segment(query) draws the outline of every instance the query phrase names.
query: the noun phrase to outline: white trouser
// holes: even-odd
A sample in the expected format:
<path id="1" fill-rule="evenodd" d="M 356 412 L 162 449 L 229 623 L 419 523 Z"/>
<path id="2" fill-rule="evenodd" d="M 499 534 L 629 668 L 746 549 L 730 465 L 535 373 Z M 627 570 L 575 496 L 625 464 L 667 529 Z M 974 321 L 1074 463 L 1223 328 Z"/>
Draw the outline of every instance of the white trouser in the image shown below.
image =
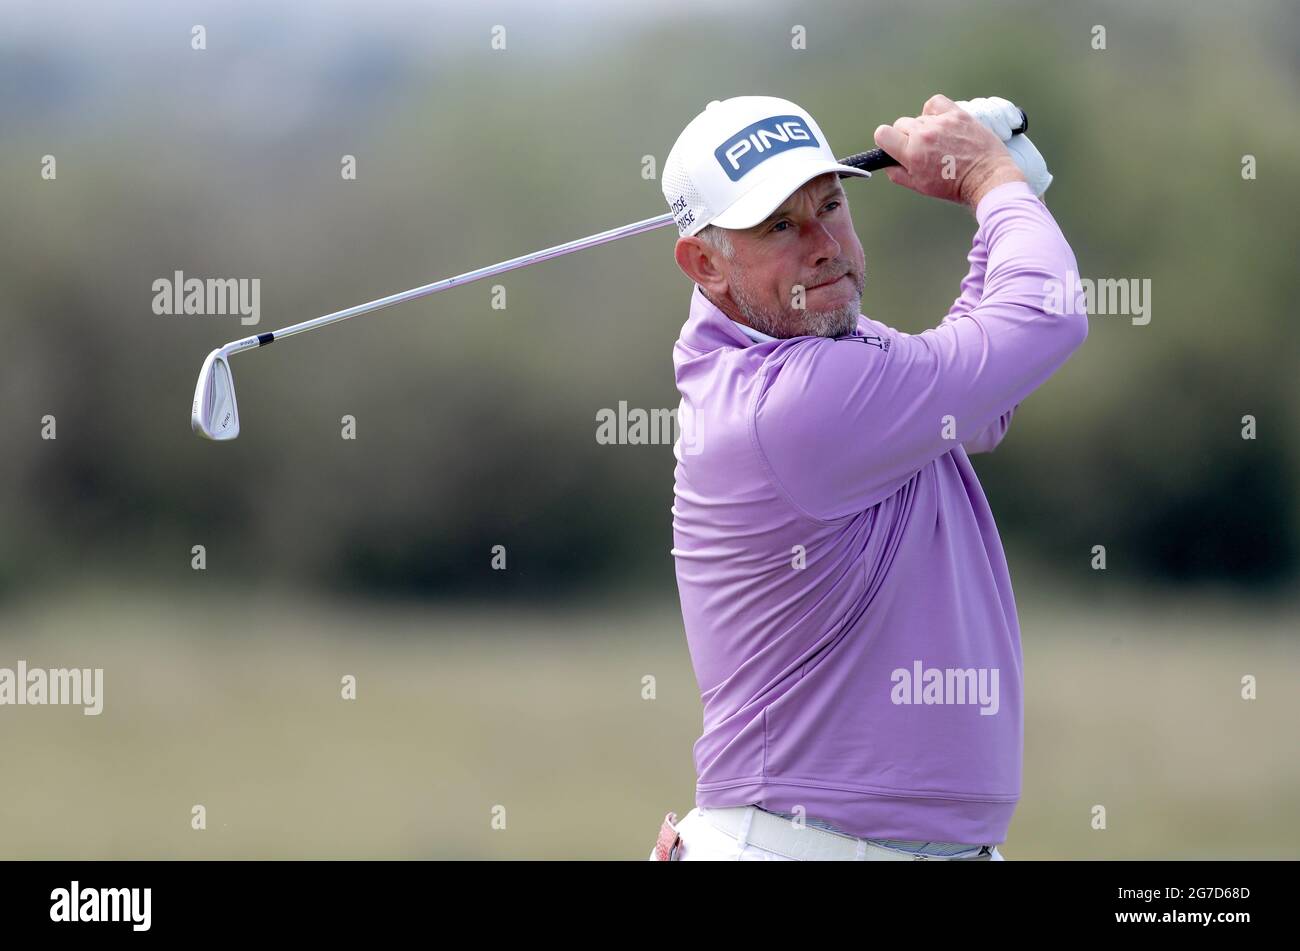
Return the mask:
<path id="1" fill-rule="evenodd" d="M 718 827 L 706 817 L 709 810 L 696 807 L 677 822 L 676 829 L 681 839 L 678 857 L 683 861 L 779 861 L 800 860 L 758 846 Z M 830 833 L 810 826 L 796 832 L 799 840 L 808 839 L 812 845 L 799 848 L 807 861 L 826 858 L 826 854 L 817 854 L 816 841 L 833 842 L 837 845 L 862 843 L 861 847 L 849 847 L 849 853 L 862 860 L 898 859 L 903 860 L 941 860 L 949 857 L 907 852 L 875 845 L 866 846 L 866 841 Z M 729 821 L 720 825 L 735 826 L 734 817 L 745 814 L 726 809 Z M 1005 860 L 995 846 L 990 860 Z M 834 858 L 849 858 L 841 847 L 835 850 Z M 743 833 L 748 824 L 742 821 L 739 828 Z M 746 807 L 750 813 L 758 813 L 753 807 Z M 829 840 L 822 840 L 822 836 L 831 836 Z M 652 850 L 650 860 L 656 858 Z"/>

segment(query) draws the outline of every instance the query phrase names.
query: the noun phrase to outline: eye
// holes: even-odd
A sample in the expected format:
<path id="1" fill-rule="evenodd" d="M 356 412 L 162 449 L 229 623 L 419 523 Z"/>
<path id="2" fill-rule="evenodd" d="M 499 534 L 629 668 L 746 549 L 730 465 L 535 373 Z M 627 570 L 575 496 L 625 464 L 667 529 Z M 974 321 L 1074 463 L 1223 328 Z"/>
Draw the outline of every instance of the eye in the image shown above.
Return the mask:
<path id="1" fill-rule="evenodd" d="M 839 200 L 832 200 L 825 205 L 823 210 L 834 210 L 838 208 L 841 204 Z"/>
<path id="2" fill-rule="evenodd" d="M 791 224 L 787 219 L 781 219 L 772 226 L 769 233 L 777 233 L 783 230 L 782 226 Z"/>

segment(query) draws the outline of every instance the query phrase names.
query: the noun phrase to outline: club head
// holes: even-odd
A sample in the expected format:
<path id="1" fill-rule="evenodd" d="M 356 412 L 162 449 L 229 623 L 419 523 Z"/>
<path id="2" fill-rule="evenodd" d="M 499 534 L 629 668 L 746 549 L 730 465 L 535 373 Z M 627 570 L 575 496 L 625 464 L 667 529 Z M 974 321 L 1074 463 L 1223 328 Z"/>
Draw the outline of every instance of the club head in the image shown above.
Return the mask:
<path id="1" fill-rule="evenodd" d="M 191 421 L 193 430 L 200 435 L 209 439 L 220 441 L 235 439 L 239 432 L 239 422 L 237 406 L 227 351 L 222 347 L 211 352 L 204 361 L 196 386 Z"/>

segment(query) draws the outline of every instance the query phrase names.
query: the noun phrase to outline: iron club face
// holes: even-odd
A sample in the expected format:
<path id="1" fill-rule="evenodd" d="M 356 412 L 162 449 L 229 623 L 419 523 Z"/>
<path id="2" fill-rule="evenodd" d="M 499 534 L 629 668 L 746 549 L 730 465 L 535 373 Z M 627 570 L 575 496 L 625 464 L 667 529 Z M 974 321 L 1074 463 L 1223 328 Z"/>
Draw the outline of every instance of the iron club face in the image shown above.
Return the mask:
<path id="1" fill-rule="evenodd" d="M 197 382 L 193 405 L 191 422 L 193 430 L 201 436 L 218 441 L 232 440 L 239 434 L 239 419 L 227 348 L 219 348 L 212 351 L 204 361 Z"/>

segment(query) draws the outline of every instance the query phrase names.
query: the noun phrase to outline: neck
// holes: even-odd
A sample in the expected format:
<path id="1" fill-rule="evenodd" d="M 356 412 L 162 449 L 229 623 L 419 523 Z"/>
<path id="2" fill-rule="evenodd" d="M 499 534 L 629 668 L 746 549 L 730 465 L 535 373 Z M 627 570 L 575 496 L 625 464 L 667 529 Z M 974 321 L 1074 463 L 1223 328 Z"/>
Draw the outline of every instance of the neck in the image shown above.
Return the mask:
<path id="1" fill-rule="evenodd" d="M 717 300 L 707 291 L 701 287 L 702 295 L 734 322 L 741 324 L 754 330 L 759 330 L 743 320 L 739 311 L 729 294 L 722 300 Z"/>

